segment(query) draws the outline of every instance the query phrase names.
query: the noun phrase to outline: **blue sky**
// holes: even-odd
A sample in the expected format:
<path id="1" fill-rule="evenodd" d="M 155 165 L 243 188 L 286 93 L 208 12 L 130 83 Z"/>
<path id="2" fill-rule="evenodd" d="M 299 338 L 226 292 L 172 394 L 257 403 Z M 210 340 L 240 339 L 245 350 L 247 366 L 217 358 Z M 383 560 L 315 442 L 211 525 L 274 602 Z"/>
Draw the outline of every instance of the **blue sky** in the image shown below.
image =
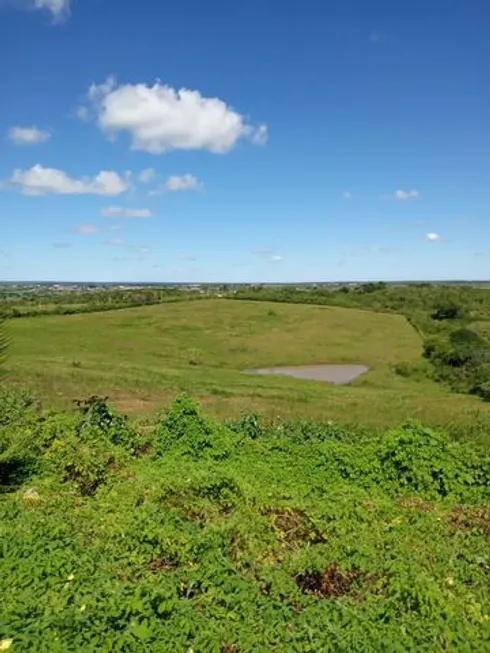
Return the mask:
<path id="1" fill-rule="evenodd" d="M 489 278 L 490 232 L 489 189 L 490 101 L 490 2 L 486 0 L 351 0 L 230 3 L 226 0 L 192 0 L 173 4 L 153 0 L 0 0 L 0 89 L 0 280 L 212 281 L 293 281 L 355 279 L 420 279 Z"/>

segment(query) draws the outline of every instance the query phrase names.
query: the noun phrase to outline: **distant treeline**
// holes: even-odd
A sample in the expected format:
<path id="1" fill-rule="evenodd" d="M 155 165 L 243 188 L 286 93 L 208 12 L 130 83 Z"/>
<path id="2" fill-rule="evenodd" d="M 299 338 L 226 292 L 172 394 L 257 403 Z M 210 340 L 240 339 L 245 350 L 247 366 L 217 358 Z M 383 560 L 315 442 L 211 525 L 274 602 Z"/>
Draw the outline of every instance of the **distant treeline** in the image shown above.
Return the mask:
<path id="1" fill-rule="evenodd" d="M 236 290 L 231 296 L 235 299 L 326 305 L 403 314 L 420 334 L 424 341 L 423 356 L 431 363 L 430 374 L 436 379 L 449 385 L 454 391 L 479 395 L 485 401 L 490 401 L 490 289 L 479 287 L 431 284 L 391 285 L 380 282 L 341 286 L 333 289 L 326 287 L 279 287 L 255 286 Z M 408 364 L 399 366 L 396 371 L 407 376 L 414 372 Z"/>
<path id="2" fill-rule="evenodd" d="M 178 301 L 193 299 L 201 299 L 207 295 L 175 288 L 153 288 L 122 289 L 94 291 L 78 293 L 71 291 L 59 291 L 42 294 L 20 293 L 15 296 L 6 293 L 0 294 L 0 314 L 7 318 L 16 318 L 46 315 L 65 315 L 113 310 Z"/>

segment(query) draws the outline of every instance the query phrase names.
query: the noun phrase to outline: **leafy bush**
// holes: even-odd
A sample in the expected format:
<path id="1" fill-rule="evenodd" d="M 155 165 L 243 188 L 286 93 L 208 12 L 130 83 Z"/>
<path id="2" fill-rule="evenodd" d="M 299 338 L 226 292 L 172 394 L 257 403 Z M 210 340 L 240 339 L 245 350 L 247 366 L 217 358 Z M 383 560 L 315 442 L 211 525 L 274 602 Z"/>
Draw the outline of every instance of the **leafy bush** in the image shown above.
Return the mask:
<path id="1" fill-rule="evenodd" d="M 443 435 L 416 422 L 409 422 L 400 428 L 388 431 L 384 436 L 378 448 L 377 456 L 381 466 L 383 478 L 395 487 L 408 491 L 444 497 L 451 494 L 464 496 L 467 489 L 480 483 L 466 463 L 460 446 L 449 442 Z M 490 478 L 490 468 L 487 460 L 485 464 Z"/>
<path id="2" fill-rule="evenodd" d="M 107 482 L 111 469 L 120 461 L 124 459 L 122 451 L 105 438 L 101 437 L 101 430 L 95 426 L 86 426 L 79 435 L 75 432 L 65 433 L 63 438 L 55 439 L 44 457 L 44 462 L 48 471 L 54 472 L 60 481 L 72 483 L 82 495 L 93 495 L 100 486 Z"/>
<path id="3" fill-rule="evenodd" d="M 231 433 L 225 426 L 215 423 L 205 416 L 197 404 L 184 393 L 177 398 L 160 421 L 156 430 L 156 448 L 157 454 L 162 455 L 167 451 L 174 450 L 197 459 L 206 456 L 217 459 L 227 458 L 231 453 L 233 446 L 233 438 Z"/>
<path id="4" fill-rule="evenodd" d="M 475 385 L 472 390 L 472 393 L 480 397 L 484 402 L 490 402 L 490 380 L 484 381 Z"/>
<path id="5" fill-rule="evenodd" d="M 294 422 L 285 426 L 285 434 L 294 442 L 308 443 L 309 442 L 327 442 L 332 440 L 341 441 L 348 439 L 350 435 L 346 429 L 332 421 L 320 422 L 316 422 L 312 420 L 303 420 Z"/>
<path id="6" fill-rule="evenodd" d="M 97 396 L 93 396 L 86 400 L 80 400 L 76 402 L 82 416 L 82 420 L 79 427 L 80 432 L 87 428 L 95 428 L 100 430 L 105 437 L 114 445 L 120 445 L 132 452 L 136 451 L 141 443 L 138 443 L 135 430 L 130 424 L 126 417 L 109 408 L 107 404 L 107 398 L 102 398 Z"/>
<path id="7" fill-rule="evenodd" d="M 0 429 L 4 426 L 20 422 L 24 422 L 32 420 L 35 415 L 34 409 L 36 405 L 36 400 L 29 392 L 17 390 L 16 391 L 0 386 Z"/>
<path id="8" fill-rule="evenodd" d="M 463 307 L 454 302 L 449 300 L 439 304 L 432 314 L 432 318 L 439 321 L 446 320 L 452 320 L 461 319 L 465 316 L 465 312 Z"/>
<path id="9" fill-rule="evenodd" d="M 245 435 L 253 440 L 264 436 L 265 431 L 260 422 L 259 417 L 255 414 L 245 414 L 238 420 L 228 423 L 228 427 L 234 432 L 238 434 Z"/>

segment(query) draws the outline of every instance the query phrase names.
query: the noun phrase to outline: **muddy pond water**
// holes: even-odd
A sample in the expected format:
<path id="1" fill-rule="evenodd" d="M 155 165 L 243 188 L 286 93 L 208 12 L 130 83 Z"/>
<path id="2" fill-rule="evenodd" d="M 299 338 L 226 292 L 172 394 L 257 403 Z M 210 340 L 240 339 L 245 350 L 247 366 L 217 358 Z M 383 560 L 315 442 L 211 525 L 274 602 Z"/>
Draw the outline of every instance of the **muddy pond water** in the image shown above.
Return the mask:
<path id="1" fill-rule="evenodd" d="M 280 375 L 291 376 L 300 379 L 322 381 L 338 385 L 348 384 L 370 370 L 367 366 L 358 364 L 325 364 L 323 365 L 314 365 L 283 367 L 274 367 L 254 369 L 244 371 L 248 374 L 271 375 Z"/>

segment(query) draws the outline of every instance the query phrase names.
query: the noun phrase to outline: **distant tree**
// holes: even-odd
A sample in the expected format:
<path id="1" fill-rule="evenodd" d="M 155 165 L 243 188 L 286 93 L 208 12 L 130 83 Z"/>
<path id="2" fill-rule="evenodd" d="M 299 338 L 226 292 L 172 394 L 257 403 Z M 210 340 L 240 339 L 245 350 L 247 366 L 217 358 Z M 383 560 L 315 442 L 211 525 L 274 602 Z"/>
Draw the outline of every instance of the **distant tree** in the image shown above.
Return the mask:
<path id="1" fill-rule="evenodd" d="M 381 291 L 385 289 L 387 284 L 384 282 L 368 282 L 359 286 L 359 291 L 366 294 L 375 293 L 373 292 Z"/>
<path id="2" fill-rule="evenodd" d="M 465 313 L 464 308 L 453 301 L 447 301 L 440 304 L 432 314 L 432 318 L 439 321 L 446 320 L 451 320 L 460 319 L 464 317 Z"/>

